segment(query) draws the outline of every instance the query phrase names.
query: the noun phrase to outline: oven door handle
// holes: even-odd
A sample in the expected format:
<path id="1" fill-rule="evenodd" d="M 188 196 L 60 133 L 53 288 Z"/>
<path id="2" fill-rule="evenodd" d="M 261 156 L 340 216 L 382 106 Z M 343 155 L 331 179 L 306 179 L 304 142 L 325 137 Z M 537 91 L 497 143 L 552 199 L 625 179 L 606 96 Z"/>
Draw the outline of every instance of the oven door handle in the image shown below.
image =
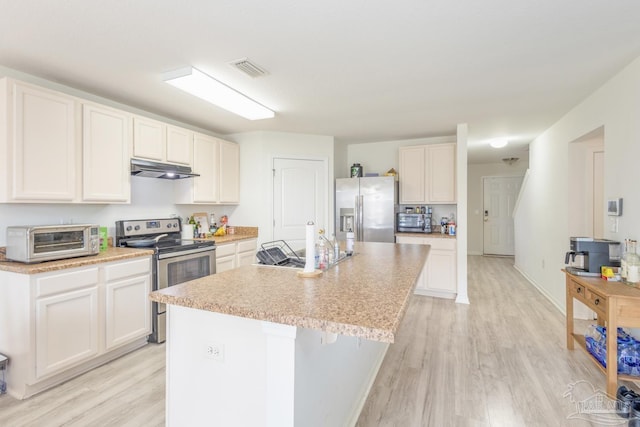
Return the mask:
<path id="1" fill-rule="evenodd" d="M 216 250 L 216 246 L 206 246 L 206 247 L 190 249 L 191 250 L 183 250 L 174 252 L 170 252 L 161 254 L 158 254 L 158 259 L 165 259 L 178 257 L 187 255 L 194 254 L 211 251 L 212 252 Z"/>

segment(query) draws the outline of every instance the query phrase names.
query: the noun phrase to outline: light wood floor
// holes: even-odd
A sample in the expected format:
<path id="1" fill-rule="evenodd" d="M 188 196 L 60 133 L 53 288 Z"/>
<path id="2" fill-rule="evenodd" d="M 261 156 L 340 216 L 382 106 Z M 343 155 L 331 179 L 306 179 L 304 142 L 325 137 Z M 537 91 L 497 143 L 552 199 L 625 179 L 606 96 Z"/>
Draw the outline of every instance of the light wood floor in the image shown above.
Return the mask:
<path id="1" fill-rule="evenodd" d="M 570 352 L 565 349 L 564 317 L 512 267 L 513 259 L 469 256 L 469 297 L 472 305 L 460 305 L 448 300 L 417 296 L 413 298 L 395 344 L 390 348 L 358 422 L 358 427 L 389 426 L 407 427 L 418 426 L 577 426 L 597 425 L 581 419 L 567 419 L 576 412 L 575 403 L 563 395 L 571 384 L 581 380 L 587 381 L 598 389 L 604 389 L 604 377 L 580 350 Z M 25 401 L 18 401 L 7 395 L 0 396 L 0 426 L 164 426 L 164 345 L 153 344 Z"/>

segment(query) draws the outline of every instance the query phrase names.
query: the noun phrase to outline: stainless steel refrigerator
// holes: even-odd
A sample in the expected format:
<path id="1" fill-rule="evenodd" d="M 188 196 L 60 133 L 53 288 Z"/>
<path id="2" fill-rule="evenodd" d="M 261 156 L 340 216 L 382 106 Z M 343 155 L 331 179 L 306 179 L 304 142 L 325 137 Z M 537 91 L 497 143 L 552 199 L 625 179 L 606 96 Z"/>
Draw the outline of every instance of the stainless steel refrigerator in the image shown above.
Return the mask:
<path id="1" fill-rule="evenodd" d="M 353 230 L 357 241 L 382 242 L 395 242 L 395 208 L 397 204 L 397 183 L 394 177 L 365 177 L 361 178 L 352 178 L 336 179 L 335 198 L 336 237 L 340 240 L 346 240 L 346 233 L 349 229 Z"/>

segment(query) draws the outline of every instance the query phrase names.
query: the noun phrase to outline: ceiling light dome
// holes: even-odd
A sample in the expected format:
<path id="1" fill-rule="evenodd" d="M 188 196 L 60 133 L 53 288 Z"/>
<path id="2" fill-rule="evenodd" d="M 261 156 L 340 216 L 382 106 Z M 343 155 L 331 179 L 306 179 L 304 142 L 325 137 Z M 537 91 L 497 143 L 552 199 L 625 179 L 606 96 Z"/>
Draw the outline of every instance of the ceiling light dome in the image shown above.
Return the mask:
<path id="1" fill-rule="evenodd" d="M 504 147 L 508 144 L 508 140 L 505 138 L 499 138 L 490 141 L 490 146 L 494 148 L 500 148 Z"/>

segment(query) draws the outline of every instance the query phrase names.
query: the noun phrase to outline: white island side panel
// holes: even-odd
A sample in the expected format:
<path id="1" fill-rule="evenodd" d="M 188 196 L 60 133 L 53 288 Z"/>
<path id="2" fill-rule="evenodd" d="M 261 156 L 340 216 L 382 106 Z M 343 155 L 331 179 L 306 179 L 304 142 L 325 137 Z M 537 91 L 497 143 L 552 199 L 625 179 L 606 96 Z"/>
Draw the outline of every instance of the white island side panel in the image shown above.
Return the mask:
<path id="1" fill-rule="evenodd" d="M 260 321 L 178 306 L 169 305 L 168 309 L 167 362 L 167 426 L 249 425 L 254 426 L 295 426 L 354 425 L 381 363 L 389 344 L 364 340 L 354 337 L 338 336 L 335 342 L 326 345 L 321 342 L 327 336 L 320 331 Z M 220 362 L 207 358 L 204 351 L 208 342 L 224 347 L 224 360 Z"/>

